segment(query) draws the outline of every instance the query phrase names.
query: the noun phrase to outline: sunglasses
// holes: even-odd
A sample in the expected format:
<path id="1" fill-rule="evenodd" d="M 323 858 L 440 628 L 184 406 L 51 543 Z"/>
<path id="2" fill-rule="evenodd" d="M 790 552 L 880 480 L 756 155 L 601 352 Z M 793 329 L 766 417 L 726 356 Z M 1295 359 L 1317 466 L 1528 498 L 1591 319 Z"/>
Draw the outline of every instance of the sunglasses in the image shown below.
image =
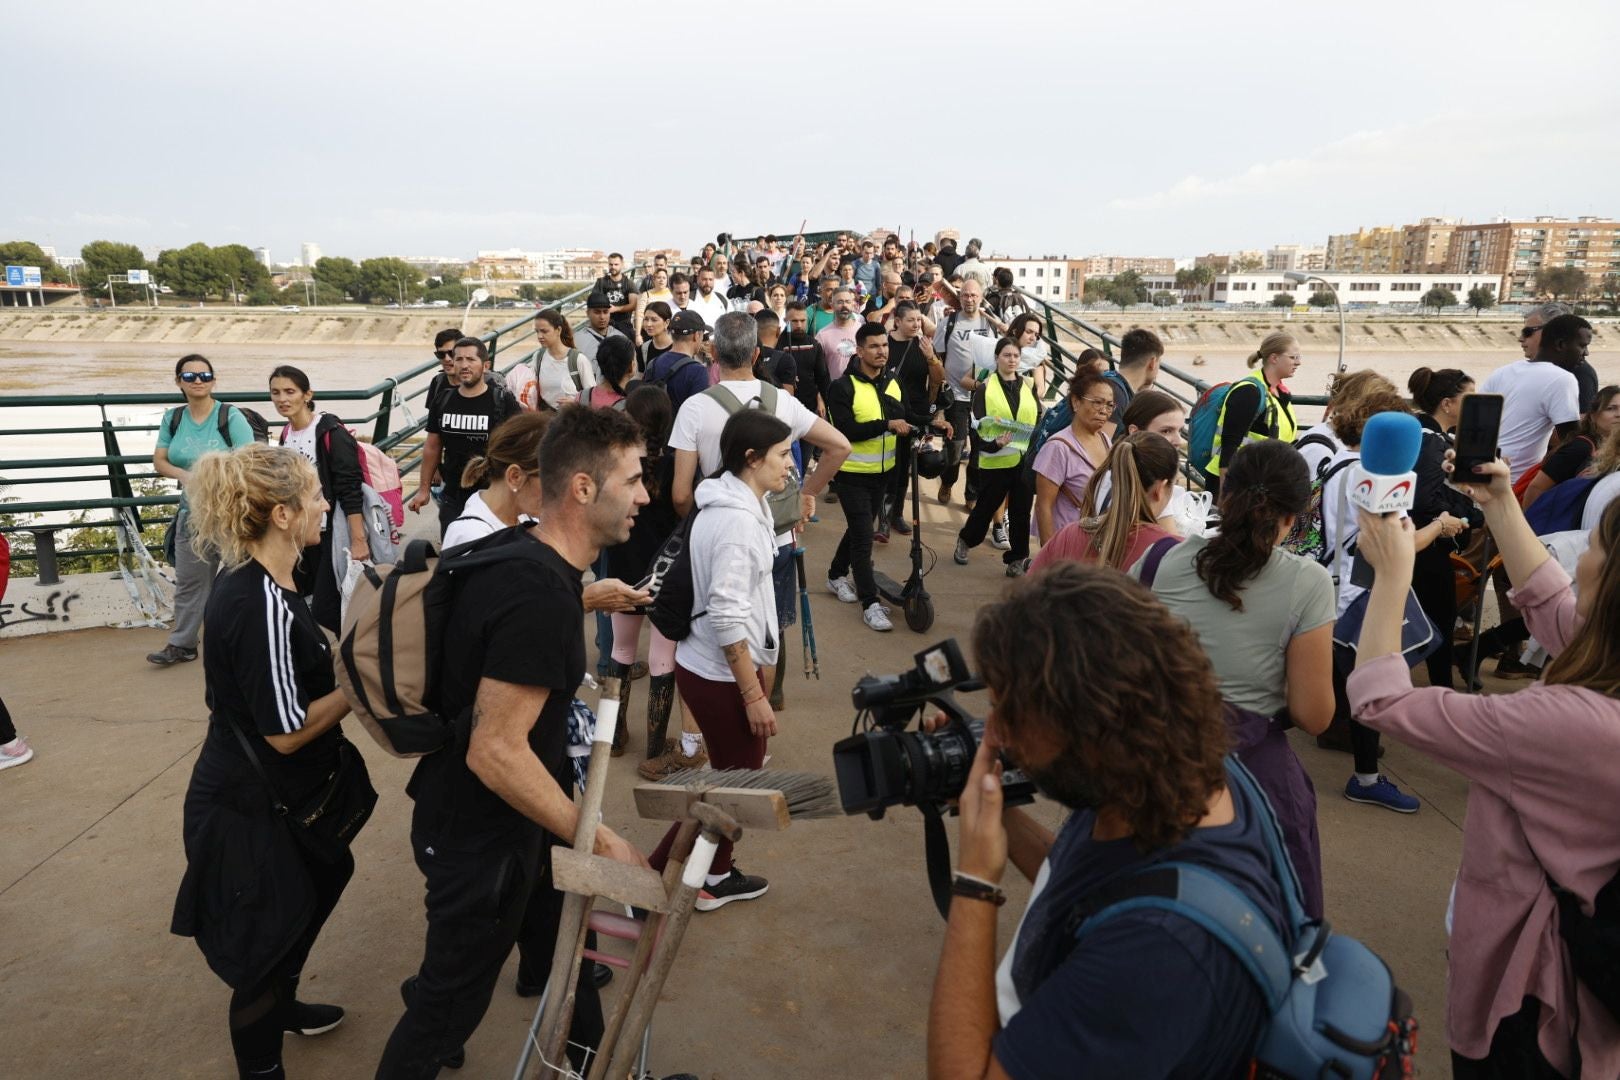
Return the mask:
<path id="1" fill-rule="evenodd" d="M 181 381 L 188 384 L 195 383 L 202 383 L 206 384 L 214 381 L 216 376 L 213 372 L 184 372 L 179 375 Z"/>
<path id="2" fill-rule="evenodd" d="M 433 354 L 436 358 L 442 361 L 449 358 L 453 355 L 453 349 L 446 349 L 442 350 L 436 350 Z"/>
<path id="3" fill-rule="evenodd" d="M 1542 326 L 1526 327 L 1521 329 L 1520 333 L 1521 339 L 1526 339 L 1540 332 Z"/>

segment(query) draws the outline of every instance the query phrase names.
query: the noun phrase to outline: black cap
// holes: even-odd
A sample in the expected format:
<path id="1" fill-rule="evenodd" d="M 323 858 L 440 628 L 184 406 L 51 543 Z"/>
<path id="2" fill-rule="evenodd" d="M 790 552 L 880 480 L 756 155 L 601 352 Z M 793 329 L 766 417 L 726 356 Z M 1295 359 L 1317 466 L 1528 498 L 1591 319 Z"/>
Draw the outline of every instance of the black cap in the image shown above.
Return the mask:
<path id="1" fill-rule="evenodd" d="M 684 309 L 675 314 L 669 324 L 671 333 L 676 336 L 681 336 L 706 331 L 708 327 L 702 316 L 694 310 Z"/>
<path id="2" fill-rule="evenodd" d="M 600 291 L 593 291 L 589 296 L 585 305 L 587 309 L 607 309 L 612 308 L 613 304 L 606 294 Z"/>

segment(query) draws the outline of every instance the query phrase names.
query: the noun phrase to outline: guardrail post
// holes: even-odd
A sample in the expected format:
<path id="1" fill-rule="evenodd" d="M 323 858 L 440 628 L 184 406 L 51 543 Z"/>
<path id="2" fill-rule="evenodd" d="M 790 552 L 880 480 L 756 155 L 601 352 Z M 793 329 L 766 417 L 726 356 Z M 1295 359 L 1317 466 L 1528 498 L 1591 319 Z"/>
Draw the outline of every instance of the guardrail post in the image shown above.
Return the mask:
<path id="1" fill-rule="evenodd" d="M 36 561 L 38 585 L 46 586 L 58 584 L 60 580 L 58 570 L 55 543 L 55 527 L 29 529 L 34 539 L 34 554 Z"/>
<path id="2" fill-rule="evenodd" d="M 385 380 L 385 386 L 373 435 L 373 444 L 379 444 L 388 436 L 391 417 L 392 404 L 398 382 L 394 378 L 390 377 Z"/>

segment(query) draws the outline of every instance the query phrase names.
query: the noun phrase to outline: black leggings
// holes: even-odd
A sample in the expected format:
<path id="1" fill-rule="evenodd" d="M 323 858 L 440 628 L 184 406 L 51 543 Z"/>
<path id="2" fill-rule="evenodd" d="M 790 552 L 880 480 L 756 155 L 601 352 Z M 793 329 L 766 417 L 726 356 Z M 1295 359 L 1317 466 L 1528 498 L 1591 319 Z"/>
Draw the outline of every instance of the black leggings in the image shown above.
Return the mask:
<path id="1" fill-rule="evenodd" d="M 301 969 L 322 927 L 341 896 L 355 869 L 352 855 L 346 854 L 341 862 L 331 865 L 311 860 L 306 864 L 315 893 L 316 907 L 308 927 L 287 954 L 257 984 L 232 992 L 229 1015 L 230 1035 L 240 1077 L 277 1078 L 284 1075 L 280 1068 L 283 1034 L 293 1018 L 292 1011 Z"/>
<path id="2" fill-rule="evenodd" d="M 1413 582 L 1413 590 L 1421 608 L 1433 624 L 1439 639 L 1439 646 L 1425 659 L 1430 686 L 1453 689 L 1453 637 L 1457 615 L 1456 588 L 1448 554 L 1436 544 L 1418 555 Z"/>
<path id="3" fill-rule="evenodd" d="M 1335 720 L 1342 719 L 1347 722 L 1354 762 L 1354 771 L 1359 774 L 1370 775 L 1379 773 L 1378 756 L 1380 737 L 1377 731 L 1358 722 L 1352 717 L 1347 688 L 1348 673 L 1354 666 L 1354 654 L 1336 647 L 1332 675 L 1332 680 L 1335 699 Z"/>
<path id="4" fill-rule="evenodd" d="M 1004 564 L 1018 562 L 1029 557 L 1030 519 L 1034 496 L 1033 488 L 1025 482 L 1022 461 L 1010 467 L 998 469 L 981 469 L 979 499 L 958 536 L 970 549 L 981 543 L 993 521 L 998 515 L 1004 499 L 1008 501 L 1009 535 L 1010 548 L 1003 555 Z"/>
<path id="5" fill-rule="evenodd" d="M 11 742 L 18 736 L 11 716 L 5 705 L 4 701 L 0 698 L 0 744 L 5 744 Z"/>
<path id="6" fill-rule="evenodd" d="M 1464 1058 L 1453 1049 L 1451 1055 L 1453 1080 L 1562 1080 L 1563 1074 L 1553 1068 L 1541 1052 L 1538 1043 L 1540 1004 L 1536 998 L 1526 996 L 1519 1012 L 1500 1020 L 1485 1059 Z"/>

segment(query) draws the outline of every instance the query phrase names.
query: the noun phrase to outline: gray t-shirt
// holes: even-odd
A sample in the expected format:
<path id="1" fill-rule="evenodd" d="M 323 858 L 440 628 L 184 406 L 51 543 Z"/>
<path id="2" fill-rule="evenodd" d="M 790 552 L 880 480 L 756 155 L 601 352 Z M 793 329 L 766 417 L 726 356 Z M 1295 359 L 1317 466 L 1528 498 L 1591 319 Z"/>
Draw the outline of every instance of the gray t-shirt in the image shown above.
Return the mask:
<path id="1" fill-rule="evenodd" d="M 601 342 L 609 337 L 626 337 L 623 333 L 616 328 L 610 327 L 607 331 L 599 333 L 592 327 L 587 325 L 579 327 L 575 332 L 575 346 L 578 351 L 594 363 L 597 357 L 597 353 Z"/>
<path id="2" fill-rule="evenodd" d="M 1335 621 L 1336 596 L 1331 577 L 1320 564 L 1277 547 L 1265 568 L 1240 590 L 1245 610 L 1238 612 L 1212 594 L 1196 572 L 1193 561 L 1209 540 L 1191 536 L 1165 554 L 1154 581 L 1152 590 L 1170 609 L 1191 625 L 1212 663 L 1226 701 L 1265 716 L 1274 716 L 1286 707 L 1286 651 L 1293 637 Z"/>
<path id="3" fill-rule="evenodd" d="M 983 314 L 971 320 L 959 315 L 953 321 L 948 317 L 937 326 L 933 346 L 936 354 L 943 358 L 947 384 L 957 400 L 971 400 L 971 393 L 960 386 L 962 377 L 971 375 L 974 367 L 994 366 L 993 348 L 997 333 Z M 988 366 L 981 362 L 986 356 L 990 357 Z M 984 339 L 975 347 L 974 338 Z M 950 332 L 947 341 L 947 328 Z"/>

